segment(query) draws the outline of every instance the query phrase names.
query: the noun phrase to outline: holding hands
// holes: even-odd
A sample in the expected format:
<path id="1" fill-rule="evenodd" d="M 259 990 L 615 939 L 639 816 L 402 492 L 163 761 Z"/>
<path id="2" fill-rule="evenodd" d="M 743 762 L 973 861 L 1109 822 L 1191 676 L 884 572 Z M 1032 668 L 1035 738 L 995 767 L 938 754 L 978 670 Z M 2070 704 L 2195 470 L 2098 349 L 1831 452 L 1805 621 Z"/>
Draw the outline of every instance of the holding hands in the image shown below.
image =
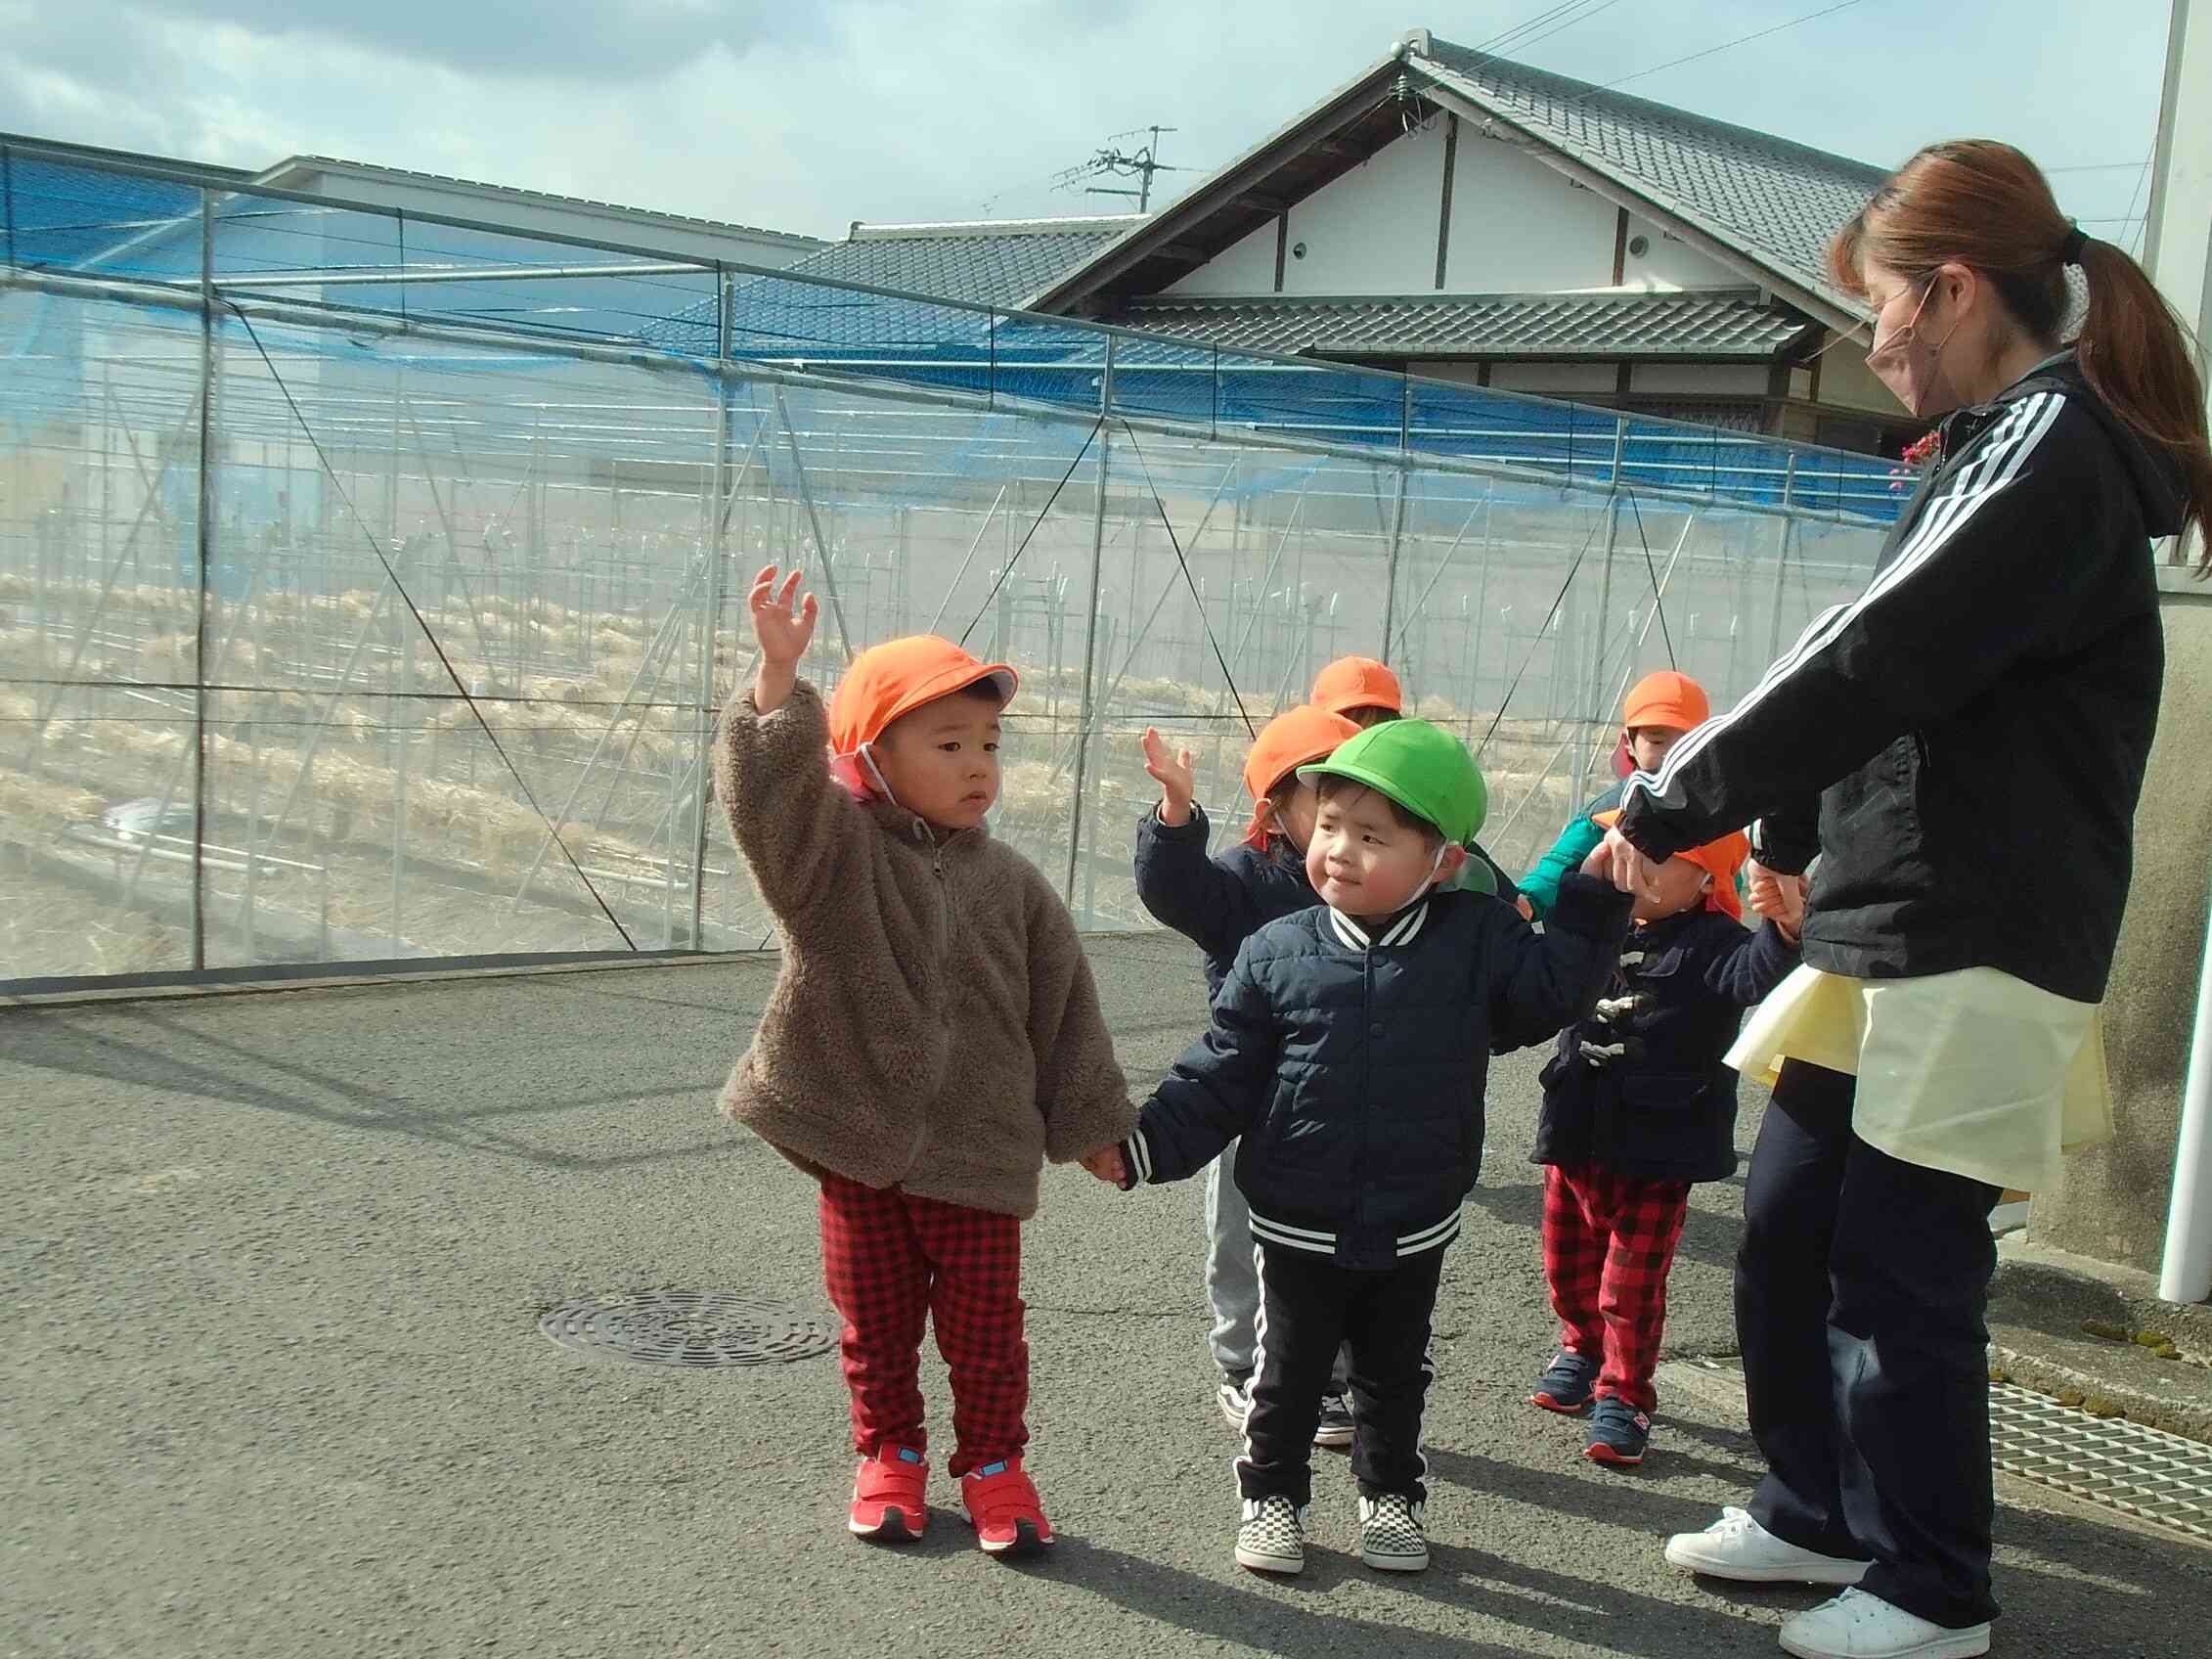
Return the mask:
<path id="1" fill-rule="evenodd" d="M 1080 1159 L 1082 1167 L 1098 1179 L 1119 1188 L 1123 1185 L 1125 1172 L 1124 1158 L 1119 1144 L 1110 1144 Z"/>
<path id="2" fill-rule="evenodd" d="M 1796 942 L 1801 929 L 1809 884 L 1803 875 L 1779 874 L 1754 862 L 1747 866 L 1750 909 L 1773 923 L 1792 942 Z"/>
<path id="3" fill-rule="evenodd" d="M 779 567 L 771 563 L 757 572 L 747 598 L 753 632 L 760 650 L 753 699 L 756 712 L 766 715 L 785 701 L 796 680 L 796 668 L 812 641 L 818 617 L 818 599 L 810 592 L 797 598 L 802 573 L 795 568 L 779 581 Z"/>
<path id="4" fill-rule="evenodd" d="M 1179 827 L 1189 822 L 1194 794 L 1194 772 L 1189 749 L 1177 750 L 1172 758 L 1156 729 L 1147 728 L 1143 735 L 1142 746 L 1147 774 L 1163 786 L 1158 820 L 1167 827 Z"/>

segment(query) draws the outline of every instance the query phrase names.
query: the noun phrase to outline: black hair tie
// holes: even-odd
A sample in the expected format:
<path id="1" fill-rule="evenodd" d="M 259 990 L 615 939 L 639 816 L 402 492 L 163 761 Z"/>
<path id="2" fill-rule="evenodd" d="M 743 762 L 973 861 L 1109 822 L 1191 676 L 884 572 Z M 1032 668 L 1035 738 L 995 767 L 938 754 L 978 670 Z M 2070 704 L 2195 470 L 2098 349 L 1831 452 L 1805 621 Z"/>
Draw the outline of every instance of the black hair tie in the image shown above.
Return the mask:
<path id="1" fill-rule="evenodd" d="M 2059 263 L 2066 266 L 2079 266 L 2089 239 L 2077 225 L 2071 226 L 2058 250 Z"/>

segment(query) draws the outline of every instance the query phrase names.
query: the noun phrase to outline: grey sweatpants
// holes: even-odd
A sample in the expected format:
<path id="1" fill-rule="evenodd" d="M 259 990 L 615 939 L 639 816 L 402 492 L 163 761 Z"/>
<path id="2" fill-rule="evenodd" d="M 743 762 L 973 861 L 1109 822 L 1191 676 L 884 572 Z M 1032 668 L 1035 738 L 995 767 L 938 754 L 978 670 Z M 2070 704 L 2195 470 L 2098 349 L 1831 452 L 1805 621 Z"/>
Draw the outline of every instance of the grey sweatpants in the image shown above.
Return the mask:
<path id="1" fill-rule="evenodd" d="M 1208 1234 L 1206 1288 L 1214 1320 L 1210 1341 L 1214 1359 L 1223 1373 L 1249 1377 L 1255 1367 L 1260 1291 L 1248 1205 L 1232 1175 L 1237 1143 L 1233 1141 L 1208 1170 L 1205 1202 L 1205 1218 Z M 1347 1354 L 1340 1347 L 1328 1391 L 1341 1396 L 1347 1387 Z"/>

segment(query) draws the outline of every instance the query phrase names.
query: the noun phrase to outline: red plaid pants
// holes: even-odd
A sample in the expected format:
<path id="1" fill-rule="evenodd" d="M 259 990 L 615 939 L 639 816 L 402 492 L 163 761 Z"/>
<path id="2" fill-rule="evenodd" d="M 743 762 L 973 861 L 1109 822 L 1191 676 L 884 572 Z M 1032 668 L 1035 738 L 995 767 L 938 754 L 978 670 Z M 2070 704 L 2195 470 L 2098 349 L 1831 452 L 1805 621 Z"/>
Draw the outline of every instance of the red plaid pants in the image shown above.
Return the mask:
<path id="1" fill-rule="evenodd" d="M 1657 1408 L 1652 1378 L 1659 1354 L 1665 1314 L 1667 1278 L 1686 1216 L 1690 1183 L 1637 1177 L 1591 1165 L 1570 1169 L 1550 1166 L 1545 1184 L 1542 1245 L 1551 1304 L 1562 1324 L 1562 1345 L 1570 1352 L 1601 1363 L 1597 1394 L 1615 1396 L 1643 1412 Z"/>
<path id="2" fill-rule="evenodd" d="M 886 1442 L 925 1449 L 924 1407 L 917 1377 L 925 1321 L 934 1321 L 937 1346 L 950 1370 L 956 1449 L 949 1469 L 956 1477 L 981 1464 L 1019 1456 L 1028 1438 L 1023 1416 L 1028 1397 L 1028 1350 L 1023 1333 L 1024 1304 L 1019 1295 L 1020 1223 L 1017 1218 L 828 1177 L 821 1182 L 820 1224 L 826 1288 L 843 1321 L 841 1347 L 856 1451 L 865 1458 Z"/>

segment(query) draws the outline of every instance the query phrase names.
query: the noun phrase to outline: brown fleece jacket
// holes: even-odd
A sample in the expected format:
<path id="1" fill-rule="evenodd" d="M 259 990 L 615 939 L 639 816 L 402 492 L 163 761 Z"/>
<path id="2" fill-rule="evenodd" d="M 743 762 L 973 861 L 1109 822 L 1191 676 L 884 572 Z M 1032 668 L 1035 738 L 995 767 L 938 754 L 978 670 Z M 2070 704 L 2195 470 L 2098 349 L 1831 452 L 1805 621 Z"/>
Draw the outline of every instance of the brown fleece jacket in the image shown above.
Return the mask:
<path id="1" fill-rule="evenodd" d="M 717 784 L 738 845 L 783 932 L 783 963 L 755 1036 L 721 1095 L 721 1108 L 803 1169 L 1025 1219 L 1036 1212 L 1040 1160 L 1066 1162 L 1121 1141 L 1136 1122 L 1070 915 L 1034 865 L 979 829 L 944 834 L 890 802 L 859 804 L 829 776 L 824 707 L 806 681 L 765 718 L 742 690 L 725 711 L 717 753 Z"/>

